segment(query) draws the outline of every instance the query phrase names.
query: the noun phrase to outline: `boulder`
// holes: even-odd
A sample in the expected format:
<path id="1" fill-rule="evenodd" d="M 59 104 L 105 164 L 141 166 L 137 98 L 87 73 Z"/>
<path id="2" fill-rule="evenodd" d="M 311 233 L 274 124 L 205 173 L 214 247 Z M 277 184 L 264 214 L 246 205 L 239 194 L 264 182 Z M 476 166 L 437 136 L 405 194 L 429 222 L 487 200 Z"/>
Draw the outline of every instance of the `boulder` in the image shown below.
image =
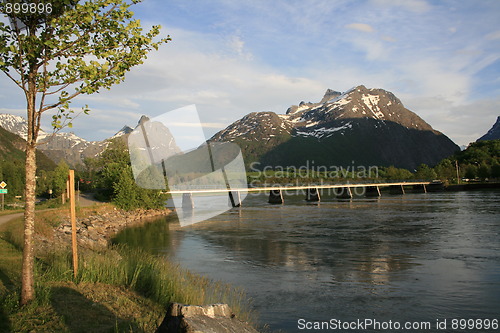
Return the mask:
<path id="1" fill-rule="evenodd" d="M 203 306 L 185 305 L 177 303 L 171 304 L 163 321 L 156 332 L 159 333 L 246 333 L 258 333 L 258 331 L 247 323 L 239 320 L 234 315 L 227 304 L 215 304 Z"/>

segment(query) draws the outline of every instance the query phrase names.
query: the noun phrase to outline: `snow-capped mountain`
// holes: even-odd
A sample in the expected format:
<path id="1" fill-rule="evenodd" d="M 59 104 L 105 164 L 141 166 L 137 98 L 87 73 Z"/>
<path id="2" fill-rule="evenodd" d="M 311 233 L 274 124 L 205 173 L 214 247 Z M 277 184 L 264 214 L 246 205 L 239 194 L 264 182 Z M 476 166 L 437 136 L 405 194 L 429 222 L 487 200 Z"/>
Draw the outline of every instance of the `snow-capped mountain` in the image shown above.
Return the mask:
<path id="1" fill-rule="evenodd" d="M 36 147 L 56 163 L 62 160 L 66 161 L 69 165 L 74 166 L 84 163 L 84 159 L 88 157 L 95 157 L 102 153 L 106 148 L 111 140 L 119 138 L 125 141 L 134 129 L 126 125 L 111 137 L 102 141 L 88 141 L 72 133 L 65 133 L 61 132 L 53 134 L 40 130 Z M 17 135 L 26 140 L 27 136 L 27 122 L 23 117 L 7 114 L 0 114 L 0 127 L 8 131 Z M 137 126 L 149 120 L 147 116 L 142 116 L 138 122 Z"/>
<path id="2" fill-rule="evenodd" d="M 285 115 L 272 112 L 252 112 L 213 136 L 210 140 L 236 142 L 242 148 L 247 164 L 258 161 L 263 165 L 299 166 L 313 160 L 324 165 L 350 165 L 353 161 L 367 165 L 393 165 L 412 169 L 423 163 L 432 165 L 459 149 L 449 138 L 434 129 L 416 114 L 406 108 L 395 95 L 382 89 L 368 89 L 361 85 L 342 93 L 328 89 L 319 103 L 302 103 L 289 107 Z"/>
<path id="3" fill-rule="evenodd" d="M 0 127 L 1 127 L 21 137 L 26 140 L 27 136 L 27 131 L 28 127 L 27 122 L 23 117 L 9 114 L 0 114 Z"/>
<path id="4" fill-rule="evenodd" d="M 79 137 L 73 133 L 48 133 L 40 130 L 37 143 L 37 148 L 45 153 L 51 159 L 57 163 L 62 159 L 71 165 L 76 165 L 82 163 L 84 158 L 89 157 L 94 157 L 104 150 L 107 145 L 107 141 L 88 141 Z M 0 114 L 0 126 L 12 133 L 17 135 L 26 140 L 27 136 L 27 122 L 23 117 L 7 114 Z"/>
<path id="5" fill-rule="evenodd" d="M 498 116 L 496 122 L 493 126 L 487 133 L 477 140 L 477 141 L 492 140 L 500 139 L 500 116 Z"/>
<path id="6" fill-rule="evenodd" d="M 110 138 L 108 139 L 111 140 L 112 140 L 116 138 L 125 136 L 129 134 L 133 131 L 133 128 L 130 127 L 126 125 L 124 127 Z"/>

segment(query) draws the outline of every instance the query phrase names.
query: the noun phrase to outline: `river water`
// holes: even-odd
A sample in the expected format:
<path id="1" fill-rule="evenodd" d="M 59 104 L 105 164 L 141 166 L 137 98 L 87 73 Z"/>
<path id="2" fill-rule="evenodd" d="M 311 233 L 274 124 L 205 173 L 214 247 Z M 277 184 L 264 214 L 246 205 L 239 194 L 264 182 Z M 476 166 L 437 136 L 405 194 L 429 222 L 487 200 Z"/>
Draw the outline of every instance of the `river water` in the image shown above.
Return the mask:
<path id="1" fill-rule="evenodd" d="M 303 332 L 317 321 L 330 323 L 330 328 L 341 327 L 338 323 L 370 319 L 380 324 L 414 322 L 431 323 L 432 331 L 437 331 L 437 323 L 446 321 L 446 329 L 451 332 L 452 319 L 500 319 L 500 190 L 485 191 L 392 195 L 387 194 L 375 199 L 360 198 L 342 201 L 326 197 L 318 204 L 307 203 L 302 196 L 287 196 L 283 205 L 268 205 L 266 195 L 250 195 L 243 203 L 243 207 L 233 209 L 208 221 L 183 228 L 179 227 L 174 215 L 140 228 L 129 229 L 118 237 L 119 241 L 142 247 L 157 253 L 166 254 L 185 268 L 209 277 L 243 287 L 252 299 L 261 323 L 267 323 L 270 329 L 288 332 Z M 361 331 L 376 327 L 353 326 Z"/>

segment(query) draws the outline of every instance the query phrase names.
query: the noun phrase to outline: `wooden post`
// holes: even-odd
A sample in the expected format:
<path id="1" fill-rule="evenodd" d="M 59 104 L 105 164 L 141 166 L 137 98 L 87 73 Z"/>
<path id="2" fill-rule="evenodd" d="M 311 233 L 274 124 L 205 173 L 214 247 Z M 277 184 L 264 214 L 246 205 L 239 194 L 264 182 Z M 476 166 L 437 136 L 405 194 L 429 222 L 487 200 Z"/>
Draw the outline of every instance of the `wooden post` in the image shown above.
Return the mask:
<path id="1" fill-rule="evenodd" d="M 66 199 L 69 199 L 70 197 L 70 193 L 69 186 L 70 188 L 70 183 L 69 176 L 66 182 L 66 188 L 63 194 L 61 200 L 62 198 L 62 204 L 64 205 L 66 201 Z"/>
<path id="2" fill-rule="evenodd" d="M 73 261 L 73 265 L 74 277 L 77 278 L 78 266 L 78 257 L 77 244 L 76 231 L 77 233 L 76 226 L 76 216 L 75 195 L 74 170 L 69 170 L 68 185 L 69 183 L 68 190 L 70 202 L 70 212 L 72 231 L 72 245 Z"/>
<path id="3" fill-rule="evenodd" d="M 2 200 L 1 199 L 2 204 L 2 212 L 4 209 L 4 194 L 3 193 L 1 194 Z"/>

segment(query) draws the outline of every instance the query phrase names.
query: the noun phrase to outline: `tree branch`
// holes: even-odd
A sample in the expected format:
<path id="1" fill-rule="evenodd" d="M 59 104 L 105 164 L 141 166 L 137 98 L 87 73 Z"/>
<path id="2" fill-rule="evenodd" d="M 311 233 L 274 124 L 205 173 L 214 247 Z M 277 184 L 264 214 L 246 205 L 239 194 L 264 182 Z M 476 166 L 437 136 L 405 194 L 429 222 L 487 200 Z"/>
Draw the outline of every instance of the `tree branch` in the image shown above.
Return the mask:
<path id="1" fill-rule="evenodd" d="M 65 47 L 60 50 L 60 51 L 53 54 L 53 58 L 57 57 L 61 57 L 68 56 L 64 53 L 73 47 L 77 44 L 81 42 L 82 38 L 86 36 L 83 34 L 76 39 Z M 108 16 L 109 16 L 111 12 L 115 10 L 118 6 L 115 4 L 101 17 L 104 18 Z M 98 27 L 98 25 L 99 21 L 97 19 L 91 26 L 90 31 L 94 31 L 94 29 Z"/>
<path id="2" fill-rule="evenodd" d="M 20 88 L 24 91 L 25 91 L 25 89 L 23 85 L 22 85 L 12 77 L 9 73 L 10 72 L 8 72 L 4 70 L 2 70 L 7 76 L 10 79 Z"/>

